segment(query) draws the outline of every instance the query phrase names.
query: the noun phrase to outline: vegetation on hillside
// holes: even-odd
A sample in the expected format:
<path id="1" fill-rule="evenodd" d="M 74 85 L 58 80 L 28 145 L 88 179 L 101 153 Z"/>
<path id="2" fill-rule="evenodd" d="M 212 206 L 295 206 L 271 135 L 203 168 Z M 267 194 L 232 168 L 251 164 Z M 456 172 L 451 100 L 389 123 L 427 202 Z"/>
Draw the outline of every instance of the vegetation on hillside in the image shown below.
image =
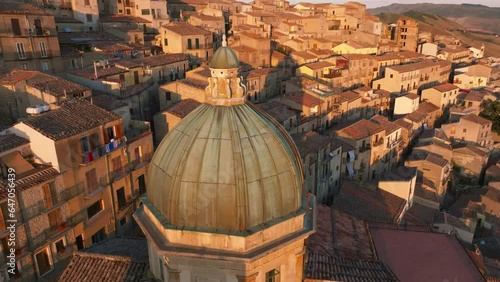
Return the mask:
<path id="1" fill-rule="evenodd" d="M 492 128 L 492 131 L 497 132 L 495 133 L 500 134 L 500 101 L 498 100 L 494 101 L 488 100 L 488 101 L 485 105 L 484 110 L 479 115 L 493 122 Z"/>

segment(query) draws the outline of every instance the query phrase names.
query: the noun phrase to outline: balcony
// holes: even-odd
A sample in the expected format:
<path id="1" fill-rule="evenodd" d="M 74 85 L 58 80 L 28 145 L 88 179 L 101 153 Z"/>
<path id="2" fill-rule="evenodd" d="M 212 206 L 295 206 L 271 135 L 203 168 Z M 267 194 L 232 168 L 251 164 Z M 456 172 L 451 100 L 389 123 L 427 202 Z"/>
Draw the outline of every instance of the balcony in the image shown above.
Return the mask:
<path id="1" fill-rule="evenodd" d="M 132 1 L 125 1 L 125 7 L 135 7 L 135 3 Z"/>
<path id="2" fill-rule="evenodd" d="M 28 238 L 30 245 L 30 250 L 34 250 L 38 248 L 47 242 L 51 242 L 55 239 L 60 237 L 62 233 L 68 231 L 75 226 L 84 221 L 87 220 L 86 210 L 82 210 L 73 215 L 69 217 L 64 221 L 57 225 L 50 226 L 45 229 L 36 236 L 32 238 Z"/>
<path id="3" fill-rule="evenodd" d="M 330 79 L 340 77 L 342 76 L 342 73 L 340 72 L 336 72 L 338 73 L 333 73 L 323 74 L 323 78 L 327 78 Z"/>
<path id="4" fill-rule="evenodd" d="M 397 138 L 399 139 L 394 140 L 391 142 L 389 142 L 387 148 L 390 149 L 394 148 L 397 145 L 402 142 L 402 138 Z"/>
<path id="5" fill-rule="evenodd" d="M 128 168 L 128 167 L 125 166 L 118 169 L 116 169 L 110 172 L 111 182 L 117 181 L 123 178 L 127 175 L 128 175 L 130 171 Z"/>
<path id="6" fill-rule="evenodd" d="M 60 3 L 59 5 L 59 9 L 64 10 L 72 10 L 72 6 L 71 3 Z"/>
<path id="7" fill-rule="evenodd" d="M 332 176 L 333 174 L 331 170 L 329 171 L 325 174 L 320 177 L 320 181 L 323 182 L 328 182 L 328 181 Z"/>
<path id="8" fill-rule="evenodd" d="M 128 163 L 128 168 L 130 172 L 131 172 L 142 167 L 146 164 L 150 162 L 152 158 L 153 154 L 153 152 L 151 152 L 140 156 L 140 158 L 133 160 L 132 161 Z"/>
<path id="9" fill-rule="evenodd" d="M 85 191 L 85 185 L 82 183 L 80 183 L 56 193 L 50 197 L 45 197 L 34 204 L 30 206 L 26 207 L 22 209 L 23 215 L 27 221 L 42 213 L 47 213 L 56 208 L 60 206 L 67 201 L 80 195 Z"/>
<path id="10" fill-rule="evenodd" d="M 81 155 L 82 160 L 81 161 L 81 165 L 86 165 L 91 163 L 97 160 L 122 147 L 123 147 L 127 140 L 125 136 L 124 136 L 112 142 L 110 142 L 104 145 L 92 150 L 82 154 Z"/>
<path id="11" fill-rule="evenodd" d="M 383 138 L 379 138 L 378 140 L 373 143 L 373 147 L 377 147 L 384 144 L 384 140 Z"/>

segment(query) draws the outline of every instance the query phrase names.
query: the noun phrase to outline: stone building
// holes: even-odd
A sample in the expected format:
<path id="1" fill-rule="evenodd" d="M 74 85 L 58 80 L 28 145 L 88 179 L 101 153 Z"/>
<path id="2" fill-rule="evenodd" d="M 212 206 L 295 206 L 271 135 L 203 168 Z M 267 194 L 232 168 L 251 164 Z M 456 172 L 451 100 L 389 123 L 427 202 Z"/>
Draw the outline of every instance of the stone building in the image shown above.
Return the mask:
<path id="1" fill-rule="evenodd" d="M 303 278 L 305 240 L 314 230 L 313 222 L 314 197 L 304 191 L 304 177 L 299 153 L 292 140 L 285 130 L 259 109 L 245 102 L 245 90 L 238 75 L 239 62 L 237 56 L 225 43 L 215 52 L 210 67 L 211 75 L 205 94 L 205 103 L 188 115 L 165 138 L 156 151 L 150 168 L 147 197 L 140 198 L 143 203 L 134 216 L 148 241 L 150 268 L 156 279 L 163 281 L 265 281 L 299 281 Z"/>
<path id="2" fill-rule="evenodd" d="M 59 43 L 54 16 L 37 7 L 28 4 L 0 2 L 0 14 L 3 18 L 3 22 L 0 26 L 0 48 L 2 52 L 0 59 L 0 66 L 15 67 L 22 69 L 37 70 L 52 73 L 62 71 L 62 63 Z"/>
<path id="3" fill-rule="evenodd" d="M 14 168 L 17 174 L 16 184 L 18 188 L 19 207 L 24 225 L 18 229 L 19 267 L 22 276 L 31 281 L 49 274 L 59 262 L 75 251 L 99 242 L 112 235 L 128 233 L 133 226 L 131 215 L 138 204 L 138 196 L 146 191 L 145 183 L 148 165 L 153 149 L 152 135 L 150 131 L 139 132 L 130 128 L 125 128 L 121 117 L 84 101 L 64 104 L 58 109 L 25 119 L 2 133 L 9 137 L 2 137 L 2 146 L 12 144 L 2 159 L 4 178 L 6 168 Z M 13 145 L 18 144 L 24 145 L 29 142 L 30 151 Z"/>

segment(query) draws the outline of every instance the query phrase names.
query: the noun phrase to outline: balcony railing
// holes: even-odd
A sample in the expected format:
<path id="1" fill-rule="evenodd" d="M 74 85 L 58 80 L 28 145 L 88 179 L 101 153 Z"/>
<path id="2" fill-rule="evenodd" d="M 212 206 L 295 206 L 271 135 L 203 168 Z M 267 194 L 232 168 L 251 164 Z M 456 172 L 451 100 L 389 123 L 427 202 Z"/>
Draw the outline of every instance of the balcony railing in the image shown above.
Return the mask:
<path id="1" fill-rule="evenodd" d="M 331 172 L 333 171 L 328 171 L 328 172 L 320 177 L 320 181 L 323 182 L 328 182 L 328 181 L 331 177 L 333 173 Z"/>
<path id="2" fill-rule="evenodd" d="M 51 197 L 45 197 L 34 204 L 24 208 L 22 210 L 24 218 L 28 221 L 36 216 L 41 213 L 47 212 L 53 208 L 58 206 L 67 201 L 82 194 L 85 190 L 85 187 L 83 183 L 80 183 L 75 185 L 56 193 Z"/>
<path id="3" fill-rule="evenodd" d="M 82 165 L 86 165 L 91 163 L 105 156 L 119 148 L 120 148 L 125 144 L 127 140 L 125 136 L 124 136 L 120 138 L 119 138 L 112 142 L 110 142 L 104 145 L 90 151 L 86 152 L 81 155 L 82 158 L 81 163 Z"/>
<path id="4" fill-rule="evenodd" d="M 143 154 L 140 158 L 136 159 L 135 159 L 130 162 L 129 161 L 128 167 L 130 171 L 133 171 L 143 166 L 140 165 L 143 164 L 150 162 L 152 158 L 153 154 L 153 152 L 149 152 L 151 153 Z"/>
<path id="5" fill-rule="evenodd" d="M 391 149 L 395 147 L 397 145 L 402 142 L 402 138 L 398 138 L 398 139 L 391 141 L 393 142 L 388 143 L 388 144 L 387 148 Z"/>
<path id="6" fill-rule="evenodd" d="M 132 1 L 125 1 L 125 7 L 135 7 L 135 3 Z"/>
<path id="7" fill-rule="evenodd" d="M 45 27 L 38 28 L 32 27 L 34 28 L 22 28 L 15 32 L 12 28 L 8 28 L 0 29 L 0 34 L 4 36 L 24 37 L 37 36 L 52 36 L 57 35 L 57 32 L 55 28 L 51 28 Z"/>
<path id="8" fill-rule="evenodd" d="M 373 147 L 377 147 L 383 144 L 384 144 L 384 140 L 383 138 L 379 138 L 377 141 L 373 142 Z"/>
<path id="9" fill-rule="evenodd" d="M 57 225 L 51 226 L 48 227 L 38 234 L 31 238 L 27 238 L 30 243 L 30 248 L 32 251 L 49 241 L 57 235 L 75 226 L 81 222 L 87 220 L 86 210 L 82 210 L 71 216 L 64 221 Z"/>

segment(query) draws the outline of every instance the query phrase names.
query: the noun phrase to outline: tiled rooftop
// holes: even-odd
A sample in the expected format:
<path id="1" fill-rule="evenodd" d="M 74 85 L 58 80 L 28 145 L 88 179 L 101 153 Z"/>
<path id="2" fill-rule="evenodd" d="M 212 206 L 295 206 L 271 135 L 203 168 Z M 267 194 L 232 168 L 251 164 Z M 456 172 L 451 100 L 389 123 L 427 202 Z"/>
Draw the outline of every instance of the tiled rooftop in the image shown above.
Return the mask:
<path id="1" fill-rule="evenodd" d="M 468 231 L 470 231 L 469 227 L 463 222 L 457 218 L 452 215 L 448 214 L 445 212 L 438 212 L 434 214 L 434 216 L 433 223 L 442 224 L 448 224 L 461 229 Z"/>
<path id="2" fill-rule="evenodd" d="M 384 131 L 385 129 L 383 128 L 377 123 L 365 119 L 361 119 L 361 120 L 340 130 L 352 138 L 356 140 L 363 139 L 380 132 Z"/>
<path id="3" fill-rule="evenodd" d="M 458 87 L 450 83 L 446 83 L 432 87 L 435 89 L 439 91 L 440 92 L 444 92 L 451 91 L 457 89 L 458 89 Z"/>
<path id="4" fill-rule="evenodd" d="M 204 90 L 208 85 L 208 81 L 203 81 L 196 79 L 190 78 L 188 78 L 184 79 L 175 81 L 195 88 L 202 89 Z"/>
<path id="5" fill-rule="evenodd" d="M 99 21 L 104 23 L 107 22 L 112 22 L 131 23 L 137 23 L 144 24 L 151 23 L 149 20 L 139 17 L 128 15 L 104 15 L 106 16 L 101 16 L 99 17 Z"/>
<path id="6" fill-rule="evenodd" d="M 412 205 L 405 213 L 403 219 L 406 223 L 414 225 L 420 225 L 429 226 L 433 223 L 434 214 L 438 212 L 438 210 L 425 205 L 419 203 L 414 200 Z"/>
<path id="7" fill-rule="evenodd" d="M 180 62 L 188 59 L 186 55 L 182 53 L 172 53 L 170 54 L 165 54 L 153 56 L 146 57 L 142 59 L 134 60 L 138 63 L 142 63 L 151 67 L 155 67 L 158 66 L 171 64 L 176 62 Z"/>
<path id="8" fill-rule="evenodd" d="M 284 99 L 287 99 L 304 106 L 309 107 L 313 107 L 322 103 L 324 102 L 320 99 L 308 94 L 300 93 L 291 93 L 293 94 L 286 95 Z"/>
<path id="9" fill-rule="evenodd" d="M 93 44 L 98 41 L 123 41 L 122 39 L 112 35 L 103 31 L 94 31 L 92 32 L 62 32 L 58 33 L 59 43 L 78 44 L 86 44 L 91 43 Z"/>
<path id="10" fill-rule="evenodd" d="M 207 30 L 194 26 L 184 22 L 172 22 L 162 27 L 174 33 L 178 34 L 182 36 L 189 35 L 211 35 L 211 32 Z"/>
<path id="11" fill-rule="evenodd" d="M 92 103 L 93 104 L 99 107 L 108 111 L 112 111 L 119 108 L 123 107 L 128 106 L 128 104 L 114 95 L 104 92 L 93 90 L 93 93 L 91 97 Z"/>
<path id="12" fill-rule="evenodd" d="M 186 100 L 182 100 L 168 108 L 166 111 L 167 112 L 176 116 L 180 118 L 184 118 L 186 116 L 194 110 L 199 106 L 201 105 L 201 103 L 195 100 L 191 99 L 184 99 Z"/>
<path id="13" fill-rule="evenodd" d="M 320 61 L 318 62 L 314 62 L 303 65 L 313 70 L 321 69 L 331 67 L 335 66 L 334 65 L 326 61 Z"/>
<path id="14" fill-rule="evenodd" d="M 401 128 L 400 126 L 394 123 L 389 121 L 387 117 L 380 115 L 374 115 L 370 120 L 377 123 L 378 124 L 384 128 L 385 128 L 386 136 Z"/>
<path id="15" fill-rule="evenodd" d="M 258 104 L 258 106 L 277 121 L 280 123 L 282 123 L 295 116 L 297 116 L 297 112 L 293 110 L 287 105 L 281 103 L 277 101 L 270 101 L 270 102 Z"/>
<path id="16" fill-rule="evenodd" d="M 24 190 L 53 179 L 60 174 L 56 169 L 49 165 L 41 165 L 21 174 L 16 176 L 15 186 L 17 192 Z M 8 182 L 0 182 L 0 199 L 6 198 L 8 194 Z"/>
<path id="17" fill-rule="evenodd" d="M 357 93 L 353 91 L 346 91 L 346 92 L 339 93 L 341 97 L 346 99 L 349 102 L 351 102 L 358 99 L 361 99 L 361 96 Z"/>
<path id="18" fill-rule="evenodd" d="M 58 109 L 47 112 L 38 116 L 29 117 L 21 122 L 39 132 L 45 136 L 55 141 L 67 138 L 113 121 L 120 119 L 121 117 L 113 113 L 107 111 L 89 103 L 84 101 L 73 102 L 69 102 L 63 105 Z"/>
<path id="19" fill-rule="evenodd" d="M 333 207 L 338 210 L 347 213 L 365 221 L 376 222 L 395 222 L 400 216 L 406 203 L 406 201 L 390 193 L 379 189 L 375 191 L 372 191 L 364 187 L 356 187 L 356 183 L 349 181 L 344 181 L 343 186 L 335 200 Z"/>
<path id="20" fill-rule="evenodd" d="M 483 149 L 482 148 L 469 143 L 462 144 L 458 143 L 460 144 L 455 144 L 451 147 L 453 147 L 453 153 L 456 154 L 464 154 L 468 155 L 475 156 L 483 157 L 488 155 L 488 152 Z"/>
<path id="21" fill-rule="evenodd" d="M 334 281 L 357 282 L 386 282 L 399 281 L 389 268 L 388 266 L 381 262 L 371 261 L 365 261 L 356 259 L 336 257 L 336 256 L 314 253 L 307 253 L 307 263 L 305 271 L 305 281 L 309 281 L 306 279 L 315 279 L 315 281 Z"/>
<path id="22" fill-rule="evenodd" d="M 12 2 L 0 2 L 0 14 L 17 14 L 38 15 L 50 16 L 52 15 L 46 12 L 46 11 L 35 6 L 28 4 L 20 3 L 16 3 Z"/>
<path id="23" fill-rule="evenodd" d="M 464 116 L 460 119 L 462 119 L 475 123 L 482 125 L 485 125 L 490 124 L 493 122 L 482 117 L 478 116 L 475 114 L 470 114 L 465 116 Z"/>
<path id="24" fill-rule="evenodd" d="M 413 63 L 401 65 L 390 66 L 386 67 L 389 68 L 401 73 L 406 72 L 411 72 L 428 68 L 436 66 L 439 66 L 439 64 L 430 60 L 424 60 L 424 61 Z"/>
<path id="25" fill-rule="evenodd" d="M 315 154 L 322 148 L 332 141 L 330 137 L 323 135 L 317 133 L 312 131 L 304 132 L 300 133 L 292 134 L 292 138 L 293 138 L 301 156 L 304 157 L 309 153 Z"/>
<path id="26" fill-rule="evenodd" d="M 66 95 L 77 94 L 90 90 L 89 88 L 76 83 L 71 82 L 56 76 L 51 75 L 43 73 L 39 73 L 34 76 L 30 77 L 26 82 L 26 84 L 32 87 L 45 92 L 53 95 L 56 97 L 62 97 Z"/>
<path id="27" fill-rule="evenodd" d="M 387 173 L 383 175 L 380 181 L 408 181 L 416 177 L 417 173 L 417 168 L 413 167 L 409 167 L 401 166 L 393 169 Z"/>
<path id="28" fill-rule="evenodd" d="M 0 135 L 0 153 L 29 143 L 29 140 L 25 139 L 14 134 L 7 134 L 5 135 Z"/>
<path id="29" fill-rule="evenodd" d="M 388 265 L 397 277 L 402 281 L 483 281 L 485 280 L 456 237 L 438 233 L 394 230 L 386 229 L 370 228 L 380 260 Z"/>

